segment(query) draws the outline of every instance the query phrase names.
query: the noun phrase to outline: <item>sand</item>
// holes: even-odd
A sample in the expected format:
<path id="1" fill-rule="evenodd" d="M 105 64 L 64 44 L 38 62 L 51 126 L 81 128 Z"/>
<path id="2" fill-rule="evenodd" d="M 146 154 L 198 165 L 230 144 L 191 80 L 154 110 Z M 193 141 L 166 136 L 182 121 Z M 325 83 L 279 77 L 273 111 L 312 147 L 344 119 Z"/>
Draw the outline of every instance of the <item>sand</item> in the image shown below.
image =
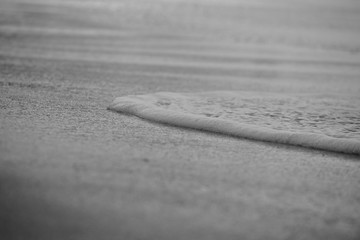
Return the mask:
<path id="1" fill-rule="evenodd" d="M 356 1 L 319 1 L 315 4 L 308 1 L 275 1 L 270 5 L 260 1 L 239 1 L 241 7 L 235 8 L 231 0 L 220 5 L 216 1 L 194 4 L 188 1 L 108 1 L 104 4 L 92 0 L 85 4 L 81 1 L 1 0 L 0 8 L 0 236 L 6 239 L 357 239 L 360 235 L 360 164 L 358 156 L 333 153 L 235 138 L 153 123 L 132 116 L 115 113 L 106 109 L 115 97 L 158 92 L 190 92 L 230 90 L 276 92 L 359 93 L 359 58 L 357 8 Z"/>

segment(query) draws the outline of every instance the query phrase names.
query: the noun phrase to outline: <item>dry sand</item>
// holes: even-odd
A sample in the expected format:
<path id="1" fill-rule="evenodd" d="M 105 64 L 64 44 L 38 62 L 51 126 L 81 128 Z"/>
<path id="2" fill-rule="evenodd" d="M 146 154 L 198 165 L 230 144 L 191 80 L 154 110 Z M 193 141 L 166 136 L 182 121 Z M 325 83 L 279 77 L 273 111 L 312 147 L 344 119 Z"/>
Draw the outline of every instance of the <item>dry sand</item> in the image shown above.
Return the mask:
<path id="1" fill-rule="evenodd" d="M 224 90 L 360 93 L 359 74 L 359 4 L 355 1 L 298 1 L 294 0 L 258 1 L 200 1 L 194 4 L 189 1 L 94 1 L 0 0 L 0 233 L 1 239 L 357 239 L 360 235 L 360 157 L 246 140 L 152 123 L 134 117 L 107 111 L 106 107 L 117 96 L 163 91 L 186 92 Z"/>

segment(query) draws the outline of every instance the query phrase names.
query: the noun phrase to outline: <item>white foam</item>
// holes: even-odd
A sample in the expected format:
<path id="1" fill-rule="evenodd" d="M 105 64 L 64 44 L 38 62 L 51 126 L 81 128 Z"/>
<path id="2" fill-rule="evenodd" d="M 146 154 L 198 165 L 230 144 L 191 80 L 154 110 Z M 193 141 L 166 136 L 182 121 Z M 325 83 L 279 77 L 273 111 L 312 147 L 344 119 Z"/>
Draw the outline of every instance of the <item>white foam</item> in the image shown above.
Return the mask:
<path id="1" fill-rule="evenodd" d="M 176 93 L 159 93 L 146 95 L 128 96 L 116 98 L 108 109 L 137 116 L 149 120 L 176 126 L 208 131 L 249 139 L 300 146 L 330 151 L 360 155 L 360 127 L 358 123 L 358 98 L 343 99 L 344 97 L 335 97 L 331 95 L 287 95 L 241 92 L 209 92 L 205 93 L 188 93 L 184 94 Z M 323 112 L 318 109 L 323 107 L 327 113 L 328 120 Z M 297 113 L 296 117 L 287 117 L 293 112 Z"/>

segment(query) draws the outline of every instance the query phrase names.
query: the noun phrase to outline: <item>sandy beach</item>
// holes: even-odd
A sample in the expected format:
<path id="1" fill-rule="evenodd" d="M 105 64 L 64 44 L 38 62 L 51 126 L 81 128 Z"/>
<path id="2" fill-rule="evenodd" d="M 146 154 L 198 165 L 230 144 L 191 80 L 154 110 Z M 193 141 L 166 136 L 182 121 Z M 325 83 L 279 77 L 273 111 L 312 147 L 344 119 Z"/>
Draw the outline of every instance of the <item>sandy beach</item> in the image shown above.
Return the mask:
<path id="1" fill-rule="evenodd" d="M 229 0 L 224 1 L 206 0 L 193 2 L 184 0 L 120 1 L 0 0 L 0 239 L 253 239 L 360 239 L 360 156 L 343 154 L 231 137 L 218 134 L 174 127 L 107 110 L 114 97 L 159 92 L 197 92 L 231 90 L 279 93 L 325 93 L 360 94 L 360 28 L 359 19 L 360 5 L 355 1 L 317 1 L 277 0 L 271 3 L 265 1 Z"/>

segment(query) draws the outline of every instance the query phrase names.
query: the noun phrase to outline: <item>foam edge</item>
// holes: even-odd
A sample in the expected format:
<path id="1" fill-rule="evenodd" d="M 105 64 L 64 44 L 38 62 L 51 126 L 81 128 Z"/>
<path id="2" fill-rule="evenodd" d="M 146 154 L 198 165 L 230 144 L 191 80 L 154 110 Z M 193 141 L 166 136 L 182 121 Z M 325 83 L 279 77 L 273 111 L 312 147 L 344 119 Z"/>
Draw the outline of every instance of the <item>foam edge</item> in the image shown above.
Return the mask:
<path id="1" fill-rule="evenodd" d="M 115 99 L 107 109 L 118 112 L 134 115 L 141 118 L 152 121 L 171 125 L 181 127 L 218 133 L 241 138 L 298 146 L 334 152 L 360 155 L 360 142 L 355 140 L 338 138 L 312 133 L 305 133 L 291 132 L 273 129 L 235 122 L 235 121 L 213 118 L 187 113 L 180 113 L 170 110 L 163 109 L 154 105 L 146 103 L 139 99 L 128 97 L 120 97 Z"/>

